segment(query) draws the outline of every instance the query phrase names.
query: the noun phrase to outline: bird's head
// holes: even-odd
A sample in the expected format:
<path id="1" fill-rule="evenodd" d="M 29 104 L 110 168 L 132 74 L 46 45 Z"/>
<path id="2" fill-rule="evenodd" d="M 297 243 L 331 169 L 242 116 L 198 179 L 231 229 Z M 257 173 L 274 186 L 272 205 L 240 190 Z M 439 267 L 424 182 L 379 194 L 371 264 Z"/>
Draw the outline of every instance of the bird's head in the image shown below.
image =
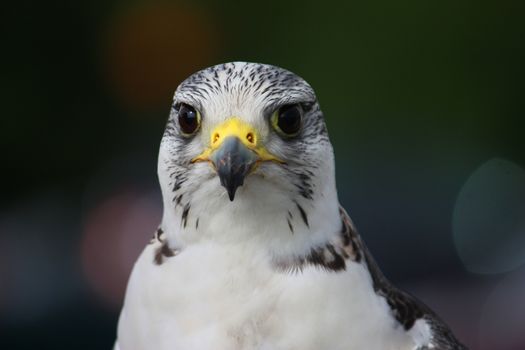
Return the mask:
<path id="1" fill-rule="evenodd" d="M 165 205 L 164 216 L 171 216 L 183 228 L 190 225 L 196 228 L 203 223 L 203 216 L 209 217 L 226 209 L 230 214 L 242 212 L 267 212 L 272 216 L 281 210 L 284 224 L 294 231 L 291 221 L 302 220 L 309 227 L 308 211 L 320 197 L 335 197 L 333 154 L 322 113 L 313 90 L 302 78 L 286 70 L 273 66 L 253 63 L 235 62 L 210 67 L 194 74 L 181 83 L 175 93 L 172 108 L 162 141 L 159 159 L 159 174 Z M 198 206 L 200 215 L 195 211 Z"/>

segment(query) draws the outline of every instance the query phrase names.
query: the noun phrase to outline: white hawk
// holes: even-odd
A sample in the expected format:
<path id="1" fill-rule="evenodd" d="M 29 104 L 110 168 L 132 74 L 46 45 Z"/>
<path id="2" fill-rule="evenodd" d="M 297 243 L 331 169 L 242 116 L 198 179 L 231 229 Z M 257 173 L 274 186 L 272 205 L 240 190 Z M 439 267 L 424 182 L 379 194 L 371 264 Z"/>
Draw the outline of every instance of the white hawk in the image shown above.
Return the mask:
<path id="1" fill-rule="evenodd" d="M 340 207 L 336 189 L 333 151 L 319 104 L 312 88 L 300 77 L 284 69 L 264 64 L 233 62 L 208 68 L 190 76 L 176 89 L 173 105 L 160 147 L 158 173 L 163 195 L 163 219 L 152 241 L 144 250 L 133 268 L 118 326 L 118 335 L 115 350 L 255 349 L 264 350 L 321 349 L 340 350 L 464 349 L 446 325 L 426 306 L 413 297 L 390 284 L 380 271 L 345 211 Z"/>

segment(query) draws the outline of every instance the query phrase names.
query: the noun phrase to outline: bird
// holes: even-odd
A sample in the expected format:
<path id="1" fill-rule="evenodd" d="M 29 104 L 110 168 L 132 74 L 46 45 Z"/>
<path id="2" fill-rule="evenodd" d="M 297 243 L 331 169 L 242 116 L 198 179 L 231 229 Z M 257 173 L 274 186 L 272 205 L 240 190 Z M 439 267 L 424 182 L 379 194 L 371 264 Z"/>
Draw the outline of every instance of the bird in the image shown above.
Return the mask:
<path id="1" fill-rule="evenodd" d="M 132 269 L 118 323 L 114 350 L 170 349 L 259 350 L 359 349 L 376 350 L 467 350 L 438 315 L 418 299 L 396 287 L 384 276 L 347 213 L 339 203 L 335 179 L 335 159 L 323 113 L 313 88 L 301 77 L 283 68 L 266 64 L 243 62 L 230 62 L 206 68 L 191 75 L 177 87 L 160 146 L 157 170 L 162 194 L 163 210 L 161 223 Z"/>

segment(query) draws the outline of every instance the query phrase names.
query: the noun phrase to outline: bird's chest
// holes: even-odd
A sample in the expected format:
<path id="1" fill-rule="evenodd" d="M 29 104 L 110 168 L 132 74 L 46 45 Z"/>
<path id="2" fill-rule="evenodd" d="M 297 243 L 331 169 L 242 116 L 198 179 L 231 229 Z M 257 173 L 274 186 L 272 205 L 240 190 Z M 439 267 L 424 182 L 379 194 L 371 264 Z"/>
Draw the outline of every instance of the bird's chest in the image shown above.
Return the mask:
<path id="1" fill-rule="evenodd" d="M 245 254 L 236 250 L 221 250 L 204 247 L 185 250 L 180 254 L 167 260 L 160 266 L 151 263 L 152 252 L 147 248 L 136 265 L 129 284 L 126 301 L 119 328 L 135 331 L 126 339 L 133 339 L 125 349 L 151 348 L 152 338 L 156 349 L 317 349 L 321 348 L 340 349 L 398 349 L 405 341 L 388 316 L 386 303 L 376 296 L 370 287 L 363 270 L 353 268 L 338 274 L 311 268 L 295 273 L 285 273 L 272 269 L 265 257 L 255 254 Z M 378 335 L 382 333 L 390 342 L 383 344 Z"/>
<path id="2" fill-rule="evenodd" d="M 119 324 L 119 330 L 128 333 L 122 338 L 133 339 L 129 344 L 129 349 L 151 348 L 151 339 L 155 339 L 155 349 L 257 349 L 255 345 L 264 332 L 264 328 L 275 307 L 280 291 L 279 276 L 275 274 L 261 261 L 262 257 L 254 255 L 249 259 L 235 250 L 210 248 L 204 246 L 185 250 L 176 256 L 167 259 L 160 265 L 152 263 L 156 247 L 148 246 L 137 262 L 130 278 L 124 307 Z M 143 348 L 140 344 L 150 344 Z"/>

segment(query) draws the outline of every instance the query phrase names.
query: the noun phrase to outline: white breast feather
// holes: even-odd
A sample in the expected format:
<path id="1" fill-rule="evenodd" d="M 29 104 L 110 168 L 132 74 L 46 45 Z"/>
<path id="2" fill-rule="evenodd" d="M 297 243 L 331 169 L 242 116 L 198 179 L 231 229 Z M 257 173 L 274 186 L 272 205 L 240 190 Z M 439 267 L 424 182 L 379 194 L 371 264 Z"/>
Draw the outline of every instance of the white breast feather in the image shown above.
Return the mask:
<path id="1" fill-rule="evenodd" d="M 362 264 L 350 263 L 344 273 L 329 273 L 312 266 L 297 274 L 279 273 L 264 267 L 266 258 L 252 247 L 226 246 L 219 248 L 215 245 L 201 245 L 189 248 L 160 266 L 152 264 L 155 245 L 148 246 L 137 263 L 130 279 L 125 306 L 119 324 L 120 346 L 122 350 L 145 349 L 287 349 L 362 349 L 377 350 L 411 349 L 414 342 L 389 314 L 389 309 L 385 300 L 374 293 L 368 273 Z"/>

